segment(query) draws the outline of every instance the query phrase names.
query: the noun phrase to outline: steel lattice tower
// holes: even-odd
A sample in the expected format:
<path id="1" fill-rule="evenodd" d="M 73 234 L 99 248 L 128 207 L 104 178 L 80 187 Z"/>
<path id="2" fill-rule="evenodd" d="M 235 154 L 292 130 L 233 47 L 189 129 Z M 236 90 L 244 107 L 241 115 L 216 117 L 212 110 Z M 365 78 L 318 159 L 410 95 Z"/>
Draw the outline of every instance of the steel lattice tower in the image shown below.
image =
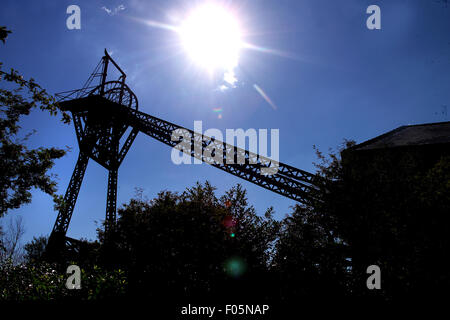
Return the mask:
<path id="1" fill-rule="evenodd" d="M 277 171 L 272 174 L 267 174 L 267 169 L 273 164 L 273 160 L 198 133 L 139 111 L 137 97 L 125 83 L 126 75 L 105 50 L 105 54 L 85 84 L 83 88 L 57 94 L 61 109 L 71 111 L 80 151 L 77 162 L 51 234 L 47 248 L 47 255 L 50 259 L 59 258 L 66 248 L 77 250 L 80 244 L 79 240 L 68 238 L 66 235 L 89 159 L 94 160 L 108 170 L 108 185 L 105 224 L 105 235 L 108 235 L 116 220 L 117 184 L 119 168 L 139 131 L 172 147 L 179 145 L 179 141 L 173 141 L 174 134 L 187 141 L 192 147 L 189 151 L 182 150 L 190 155 L 222 170 L 284 196 L 303 203 L 309 203 L 316 198 L 315 193 L 318 177 L 308 172 L 277 162 Z M 112 66 L 121 74 L 117 80 L 107 81 L 108 73 Z M 215 157 L 205 156 L 204 150 L 210 150 L 209 155 L 218 154 L 222 161 L 217 161 Z M 244 163 L 236 164 L 238 158 L 245 159 Z"/>

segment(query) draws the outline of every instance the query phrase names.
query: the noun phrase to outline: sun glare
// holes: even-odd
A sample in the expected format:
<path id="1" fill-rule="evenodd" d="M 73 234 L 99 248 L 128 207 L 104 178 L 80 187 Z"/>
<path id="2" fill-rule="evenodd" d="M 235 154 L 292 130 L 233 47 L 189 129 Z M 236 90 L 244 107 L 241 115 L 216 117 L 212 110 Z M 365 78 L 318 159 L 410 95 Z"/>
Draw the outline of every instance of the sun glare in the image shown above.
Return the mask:
<path id="1" fill-rule="evenodd" d="M 179 29 L 181 40 L 184 47 L 190 57 L 194 62 L 210 71 L 221 68 L 222 69 L 230 70 L 237 66 L 239 57 L 239 52 L 242 46 L 240 29 L 236 20 L 230 12 L 222 7 L 209 4 L 198 8 L 191 12 L 182 23 Z"/>

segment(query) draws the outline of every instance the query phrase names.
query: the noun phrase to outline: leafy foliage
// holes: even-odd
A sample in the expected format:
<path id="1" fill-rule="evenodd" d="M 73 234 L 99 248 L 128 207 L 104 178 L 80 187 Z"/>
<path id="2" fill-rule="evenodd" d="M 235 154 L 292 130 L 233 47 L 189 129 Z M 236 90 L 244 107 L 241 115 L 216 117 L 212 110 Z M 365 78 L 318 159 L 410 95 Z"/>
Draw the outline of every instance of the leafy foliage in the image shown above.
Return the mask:
<path id="1" fill-rule="evenodd" d="M 6 30 L 8 29 L 4 26 L 0 26 L 0 42 L 1 40 L 4 44 L 6 39 L 8 35 L 9 34 L 12 32 L 10 30 Z"/>
<path id="2" fill-rule="evenodd" d="M 277 235 L 279 223 L 274 221 L 269 210 L 265 217 L 257 216 L 253 207 L 248 205 L 245 190 L 239 185 L 233 188 L 219 199 L 215 195 L 214 188 L 208 182 L 187 189 L 181 194 L 165 191 L 159 193 L 157 198 L 150 201 L 135 198 L 119 210 L 118 224 L 110 243 L 111 250 L 106 250 L 108 243 L 104 247 L 104 257 L 113 256 L 116 262 L 115 266 L 129 271 L 130 289 L 142 296 L 160 296 L 165 293 L 174 296 L 192 296 L 208 294 L 212 297 L 229 289 L 225 283 L 242 283 L 255 280 L 254 276 L 266 271 L 271 243 Z M 238 264 L 241 272 L 227 272 L 227 268 L 234 268 Z M 103 233 L 99 229 L 99 238 L 103 239 Z"/>
<path id="3" fill-rule="evenodd" d="M 297 205 L 291 215 L 286 217 L 283 222 L 283 227 L 280 238 L 276 246 L 276 253 L 272 270 L 278 274 L 280 279 L 279 285 L 280 297 L 286 302 L 292 302 L 299 297 L 318 298 L 331 298 L 342 297 L 348 294 L 350 277 L 347 244 L 335 234 L 335 226 L 330 224 L 332 220 L 309 207 Z"/>
<path id="4" fill-rule="evenodd" d="M 64 301 L 85 300 L 83 301 L 117 298 L 123 296 L 126 286 L 126 276 L 123 270 L 118 270 L 108 271 L 98 266 L 88 269 L 81 269 L 81 281 L 82 285 L 80 290 L 68 290 L 65 286 L 68 276 L 55 265 L 41 262 L 16 265 L 9 263 L 2 263 L 0 266 L 0 301 Z"/>
<path id="5" fill-rule="evenodd" d="M 118 223 L 112 234 L 106 239 L 102 229 L 98 230 L 100 243 L 90 247 L 95 251 L 89 255 L 90 262 L 68 262 L 83 266 L 82 290 L 69 293 L 63 286 L 64 274 L 39 260 L 46 238 L 36 238 L 26 246 L 28 264 L 2 267 L 0 278 L 13 280 L 1 283 L 4 299 L 49 299 L 108 300 L 120 297 L 157 301 L 168 299 L 172 301 L 201 298 L 203 302 L 209 299 L 217 301 L 232 297 L 237 301 L 276 301 L 293 303 L 299 299 L 316 299 L 334 301 L 338 298 L 376 295 L 384 300 L 419 292 L 424 288 L 446 287 L 449 282 L 448 272 L 445 268 L 444 258 L 450 247 L 449 241 L 441 235 L 450 232 L 449 213 L 450 156 L 425 161 L 413 153 L 371 155 L 366 158 L 348 154 L 343 160 L 333 152 L 329 158 L 320 154 L 319 174 L 327 179 L 323 180 L 321 200 L 311 205 L 297 205 L 283 221 L 273 220 L 273 209 L 269 208 L 264 216 L 258 216 L 247 200 L 246 191 L 238 184 L 220 197 L 216 196 L 214 187 L 207 182 L 187 189 L 180 194 L 168 191 L 161 191 L 155 199 L 149 200 L 142 196 L 142 191 L 120 209 Z M 371 264 L 379 265 L 383 273 L 382 291 L 370 292 L 365 286 L 367 275 L 364 270 Z M 349 142 L 342 146 L 344 150 L 353 143 Z"/>
<path id="6" fill-rule="evenodd" d="M 56 267 L 47 264 L 31 265 L 14 265 L 11 263 L 2 263 L 0 266 L 0 299 L 8 301 L 20 301 L 37 300 L 48 301 L 65 297 L 68 293 L 64 286 L 65 282 L 64 275 L 57 272 Z"/>
<path id="7" fill-rule="evenodd" d="M 48 241 L 48 236 L 42 236 L 38 237 L 33 237 L 32 241 L 26 244 L 25 243 L 24 249 L 26 253 L 25 256 L 25 260 L 29 263 L 35 263 L 43 261 L 43 259 L 45 251 Z"/>
<path id="8" fill-rule="evenodd" d="M 0 224 L 0 263 L 6 261 L 10 261 L 14 264 L 17 264 L 23 262 L 23 246 L 21 245 L 21 241 L 22 237 L 25 232 L 23 221 L 21 216 L 17 216 L 13 218 L 15 219 L 10 219 L 8 224 L 7 224 L 4 232 L 3 232 Z"/>
<path id="9" fill-rule="evenodd" d="M 450 220 L 447 214 L 450 210 L 450 176 L 448 151 L 438 147 L 420 147 L 384 149 L 365 152 L 348 150 L 354 143 L 346 142 L 346 148 L 341 149 L 343 160 L 333 155 L 327 165 L 320 167 L 321 173 L 329 178 L 323 194 L 324 201 L 315 205 L 314 212 L 326 215 L 331 222 L 327 228 L 348 247 L 347 257 L 351 263 L 351 293 L 358 296 L 376 295 L 383 299 L 394 299 L 407 294 L 421 295 L 425 292 L 443 288 L 450 283 L 450 273 L 442 267 L 444 257 L 450 248 L 450 243 L 444 235 L 450 231 Z M 366 272 L 367 267 L 374 264 L 378 265 L 383 273 L 383 291 L 368 291 L 365 282 L 368 276 Z"/>
<path id="10" fill-rule="evenodd" d="M 31 202 L 31 195 L 30 190 L 35 187 L 54 197 L 55 201 L 59 199 L 55 194 L 56 188 L 55 178 L 47 173 L 54 166 L 54 160 L 60 158 L 65 154 L 66 150 L 55 148 L 42 148 L 30 149 L 25 145 L 32 133 L 27 134 L 24 138 L 19 138 L 20 128 L 19 121 L 22 116 L 29 115 L 32 110 L 36 108 L 49 112 L 53 116 L 60 112 L 54 97 L 50 95 L 32 79 L 24 80 L 17 70 L 12 69 L 8 72 L 2 71 L 2 65 L 0 61 L 0 79 L 2 86 L 0 90 L 0 217 L 5 214 L 8 210 L 18 208 L 23 204 Z M 9 31 L 4 26 L 0 30 L 0 38 L 3 42 Z M 70 118 L 67 113 L 61 112 L 63 122 L 70 123 Z"/>

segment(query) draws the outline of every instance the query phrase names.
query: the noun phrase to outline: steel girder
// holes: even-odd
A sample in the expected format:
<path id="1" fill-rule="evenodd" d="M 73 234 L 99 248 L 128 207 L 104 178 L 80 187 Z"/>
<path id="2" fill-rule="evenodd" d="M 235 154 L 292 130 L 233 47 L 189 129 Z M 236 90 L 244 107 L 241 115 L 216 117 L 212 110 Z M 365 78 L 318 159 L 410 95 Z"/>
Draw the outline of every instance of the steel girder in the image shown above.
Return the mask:
<path id="1" fill-rule="evenodd" d="M 70 180 L 69 185 L 66 192 L 64 197 L 64 201 L 61 208 L 59 212 L 52 232 L 61 233 L 66 233 L 70 222 L 75 205 L 81 186 L 82 182 L 87 166 L 89 157 L 86 153 L 80 152 L 76 165 Z"/>
<path id="2" fill-rule="evenodd" d="M 117 192 L 118 169 L 110 169 L 109 172 L 108 177 L 107 200 L 106 210 L 105 227 L 105 234 L 108 235 L 108 233 L 114 226 L 116 219 L 116 214 Z"/>
<path id="3" fill-rule="evenodd" d="M 315 186 L 317 177 L 313 174 L 273 160 L 251 152 L 200 134 L 191 130 L 141 112 L 136 110 L 124 109 L 124 111 L 127 115 L 128 124 L 134 128 L 172 147 L 180 146 L 180 139 L 172 139 L 173 134 L 184 139 L 189 139 L 188 143 L 192 147 L 187 150 L 189 155 L 203 161 L 229 173 L 267 189 L 297 201 L 304 203 L 309 203 L 314 197 Z M 206 154 L 220 153 L 220 161 L 216 161 L 215 157 L 205 156 L 205 150 L 210 151 Z M 231 160 L 230 155 L 235 154 L 235 158 L 240 158 L 245 159 L 244 163 L 234 164 L 236 159 Z"/>
<path id="4" fill-rule="evenodd" d="M 58 256 L 63 252 L 65 244 L 65 238 L 73 212 L 87 166 L 89 160 L 89 156 L 82 152 L 80 152 L 76 165 L 70 180 L 69 185 L 66 191 L 63 202 L 60 209 L 47 245 L 46 252 L 47 257 L 53 260 L 62 258 Z"/>

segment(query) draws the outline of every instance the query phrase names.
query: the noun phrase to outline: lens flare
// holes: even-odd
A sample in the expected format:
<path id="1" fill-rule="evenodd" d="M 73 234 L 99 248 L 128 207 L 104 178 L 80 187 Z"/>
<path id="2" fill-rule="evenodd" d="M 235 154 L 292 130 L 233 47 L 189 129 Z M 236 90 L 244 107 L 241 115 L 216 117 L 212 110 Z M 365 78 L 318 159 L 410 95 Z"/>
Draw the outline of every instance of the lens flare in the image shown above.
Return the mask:
<path id="1" fill-rule="evenodd" d="M 265 92 L 256 84 L 253 85 L 254 88 L 268 104 L 275 110 L 277 110 L 277 106 L 275 104 Z"/>
<path id="2" fill-rule="evenodd" d="M 236 226 L 236 220 L 230 215 L 229 215 L 225 217 L 223 221 L 223 225 L 227 228 L 231 228 Z"/>
<path id="3" fill-rule="evenodd" d="M 226 274 L 232 277 L 237 278 L 241 276 L 246 272 L 247 266 L 245 262 L 242 258 L 238 257 L 232 257 L 225 262 L 224 266 L 224 270 Z"/>

